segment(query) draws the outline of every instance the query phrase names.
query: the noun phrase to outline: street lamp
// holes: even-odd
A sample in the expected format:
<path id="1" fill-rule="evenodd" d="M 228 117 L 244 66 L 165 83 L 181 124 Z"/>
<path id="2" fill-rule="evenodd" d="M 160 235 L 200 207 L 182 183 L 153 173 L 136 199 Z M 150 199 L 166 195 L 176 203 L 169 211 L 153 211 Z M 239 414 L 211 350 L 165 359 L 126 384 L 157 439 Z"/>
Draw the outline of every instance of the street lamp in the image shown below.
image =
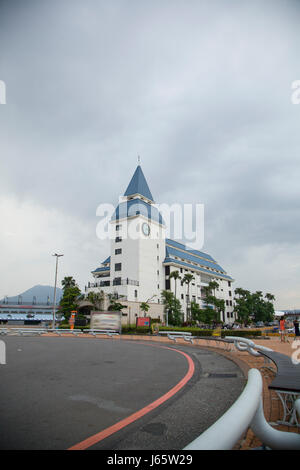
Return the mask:
<path id="1" fill-rule="evenodd" d="M 52 329 L 55 329 L 55 324 L 56 306 L 56 294 L 57 276 L 58 262 L 58 258 L 64 256 L 63 254 L 56 254 L 56 253 L 53 255 L 51 255 L 56 257 L 56 263 L 55 280 L 54 295 L 53 312 L 53 316 Z"/>

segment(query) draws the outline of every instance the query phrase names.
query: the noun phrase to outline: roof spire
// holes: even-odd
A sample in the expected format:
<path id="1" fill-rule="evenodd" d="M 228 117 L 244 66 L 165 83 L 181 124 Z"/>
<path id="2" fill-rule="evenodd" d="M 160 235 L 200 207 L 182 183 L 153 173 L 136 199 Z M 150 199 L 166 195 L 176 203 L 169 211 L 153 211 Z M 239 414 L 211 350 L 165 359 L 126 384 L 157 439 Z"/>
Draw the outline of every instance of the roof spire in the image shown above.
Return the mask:
<path id="1" fill-rule="evenodd" d="M 132 178 L 128 186 L 124 195 L 125 196 L 129 196 L 133 195 L 138 194 L 154 202 L 153 197 L 149 188 L 146 180 L 140 165 L 139 163 Z"/>

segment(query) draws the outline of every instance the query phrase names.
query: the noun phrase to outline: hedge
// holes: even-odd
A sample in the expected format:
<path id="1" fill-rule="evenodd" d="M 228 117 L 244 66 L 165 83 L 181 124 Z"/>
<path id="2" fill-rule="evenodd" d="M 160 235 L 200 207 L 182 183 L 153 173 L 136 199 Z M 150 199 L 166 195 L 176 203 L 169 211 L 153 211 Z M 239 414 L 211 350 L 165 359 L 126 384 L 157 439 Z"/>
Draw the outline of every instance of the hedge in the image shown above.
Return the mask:
<path id="1" fill-rule="evenodd" d="M 262 336 L 262 331 L 260 330 L 254 330 L 246 329 L 248 330 L 243 330 L 237 329 L 239 330 L 234 329 L 236 330 L 221 330 L 221 337 L 229 336 L 246 337 L 251 337 Z"/>
<path id="2" fill-rule="evenodd" d="M 193 336 L 212 336 L 213 330 L 211 329 L 202 329 L 194 327 L 161 327 L 160 326 L 159 331 L 177 331 L 188 332 L 192 333 Z"/>
<path id="3" fill-rule="evenodd" d="M 145 326 L 141 327 L 137 327 L 134 325 L 128 325 L 130 326 L 125 325 L 123 326 L 122 327 L 122 334 L 147 334 L 151 333 L 151 329 L 149 327 Z"/>

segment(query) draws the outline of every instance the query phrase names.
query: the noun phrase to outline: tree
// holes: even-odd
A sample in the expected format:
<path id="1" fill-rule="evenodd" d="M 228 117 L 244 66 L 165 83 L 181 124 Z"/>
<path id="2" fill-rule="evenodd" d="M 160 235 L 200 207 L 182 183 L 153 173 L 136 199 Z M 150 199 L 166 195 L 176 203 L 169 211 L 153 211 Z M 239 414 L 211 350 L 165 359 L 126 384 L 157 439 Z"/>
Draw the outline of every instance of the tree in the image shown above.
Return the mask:
<path id="1" fill-rule="evenodd" d="M 192 323 L 195 324 L 199 323 L 210 324 L 214 322 L 215 320 L 215 313 L 214 309 L 207 307 L 203 309 L 200 308 L 199 304 L 195 302 L 191 302 L 191 313 Z"/>
<path id="2" fill-rule="evenodd" d="M 194 277 L 193 274 L 189 273 L 186 273 L 183 278 L 183 282 L 187 284 L 188 286 L 188 300 L 186 310 L 187 322 L 190 321 L 189 307 L 190 299 L 190 284 L 193 279 L 194 281 Z"/>
<path id="3" fill-rule="evenodd" d="M 219 299 L 215 296 L 215 292 L 216 290 L 219 286 L 218 282 L 214 281 L 211 281 L 208 285 L 203 288 L 206 304 L 212 305 L 213 307 L 212 312 L 209 316 L 210 320 L 212 319 L 215 323 L 219 323 L 225 310 L 225 302 L 223 299 Z M 207 314 L 209 313 L 208 311 Z"/>
<path id="4" fill-rule="evenodd" d="M 89 292 L 86 298 L 92 305 L 93 303 L 94 308 L 99 311 L 103 310 L 104 293 L 103 291 L 99 292 L 95 292 L 91 291 L 92 292 Z"/>
<path id="5" fill-rule="evenodd" d="M 148 311 L 150 307 L 148 304 L 149 303 L 143 302 L 142 302 L 140 306 L 140 307 L 144 314 L 144 318 L 146 315 L 146 314 Z"/>
<path id="6" fill-rule="evenodd" d="M 183 319 L 183 315 L 181 309 L 181 305 L 179 300 L 175 298 L 174 294 L 171 291 L 167 290 L 163 290 L 161 294 L 161 296 L 164 306 L 164 308 L 167 320 L 167 324 L 175 326 L 181 326 Z"/>
<path id="7" fill-rule="evenodd" d="M 78 302 L 82 296 L 81 292 L 75 281 L 72 277 L 65 277 L 62 282 L 63 288 L 63 295 L 60 301 L 60 308 L 66 321 L 68 320 L 71 314 L 71 311 L 77 310 Z"/>
<path id="8" fill-rule="evenodd" d="M 181 279 L 180 274 L 178 270 L 174 271 L 172 271 L 169 276 L 170 280 L 171 279 L 173 278 L 175 282 L 175 298 L 177 298 L 176 292 L 177 290 L 177 280 L 180 279 Z"/>
<path id="9" fill-rule="evenodd" d="M 238 322 L 242 323 L 246 325 L 252 320 L 256 322 L 261 321 L 265 322 L 272 321 L 274 317 L 274 307 L 272 302 L 276 299 L 273 294 L 267 293 L 264 298 L 262 291 L 257 291 L 253 293 L 247 290 L 240 288 L 235 289 L 235 294 L 239 296 L 235 298 L 235 309 L 238 315 Z"/>
<path id="10" fill-rule="evenodd" d="M 76 282 L 74 278 L 71 276 L 66 276 L 62 281 L 63 290 L 65 290 L 67 288 L 74 287 L 76 286 Z"/>
<path id="11" fill-rule="evenodd" d="M 113 301 L 109 306 L 108 309 L 108 311 L 121 311 L 124 307 L 125 309 L 125 306 L 118 302 Z"/>

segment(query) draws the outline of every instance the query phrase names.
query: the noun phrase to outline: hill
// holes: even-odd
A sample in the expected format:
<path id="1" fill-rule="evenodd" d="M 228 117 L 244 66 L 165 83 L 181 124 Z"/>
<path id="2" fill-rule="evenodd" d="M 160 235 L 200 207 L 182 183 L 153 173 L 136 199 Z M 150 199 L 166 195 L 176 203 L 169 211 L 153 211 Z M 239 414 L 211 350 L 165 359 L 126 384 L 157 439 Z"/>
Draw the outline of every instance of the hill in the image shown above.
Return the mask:
<path id="1" fill-rule="evenodd" d="M 15 296 L 10 297 L 6 298 L 9 303 L 18 303 L 18 300 L 20 297 L 21 303 L 29 302 L 32 303 L 35 296 L 37 304 L 42 303 L 47 303 L 48 299 L 50 304 L 53 303 L 54 297 L 54 287 L 50 286 L 37 285 Z M 58 303 L 63 294 L 62 289 L 57 287 L 56 292 L 56 300 Z M 1 299 L 0 302 L 4 303 L 4 299 Z"/>

